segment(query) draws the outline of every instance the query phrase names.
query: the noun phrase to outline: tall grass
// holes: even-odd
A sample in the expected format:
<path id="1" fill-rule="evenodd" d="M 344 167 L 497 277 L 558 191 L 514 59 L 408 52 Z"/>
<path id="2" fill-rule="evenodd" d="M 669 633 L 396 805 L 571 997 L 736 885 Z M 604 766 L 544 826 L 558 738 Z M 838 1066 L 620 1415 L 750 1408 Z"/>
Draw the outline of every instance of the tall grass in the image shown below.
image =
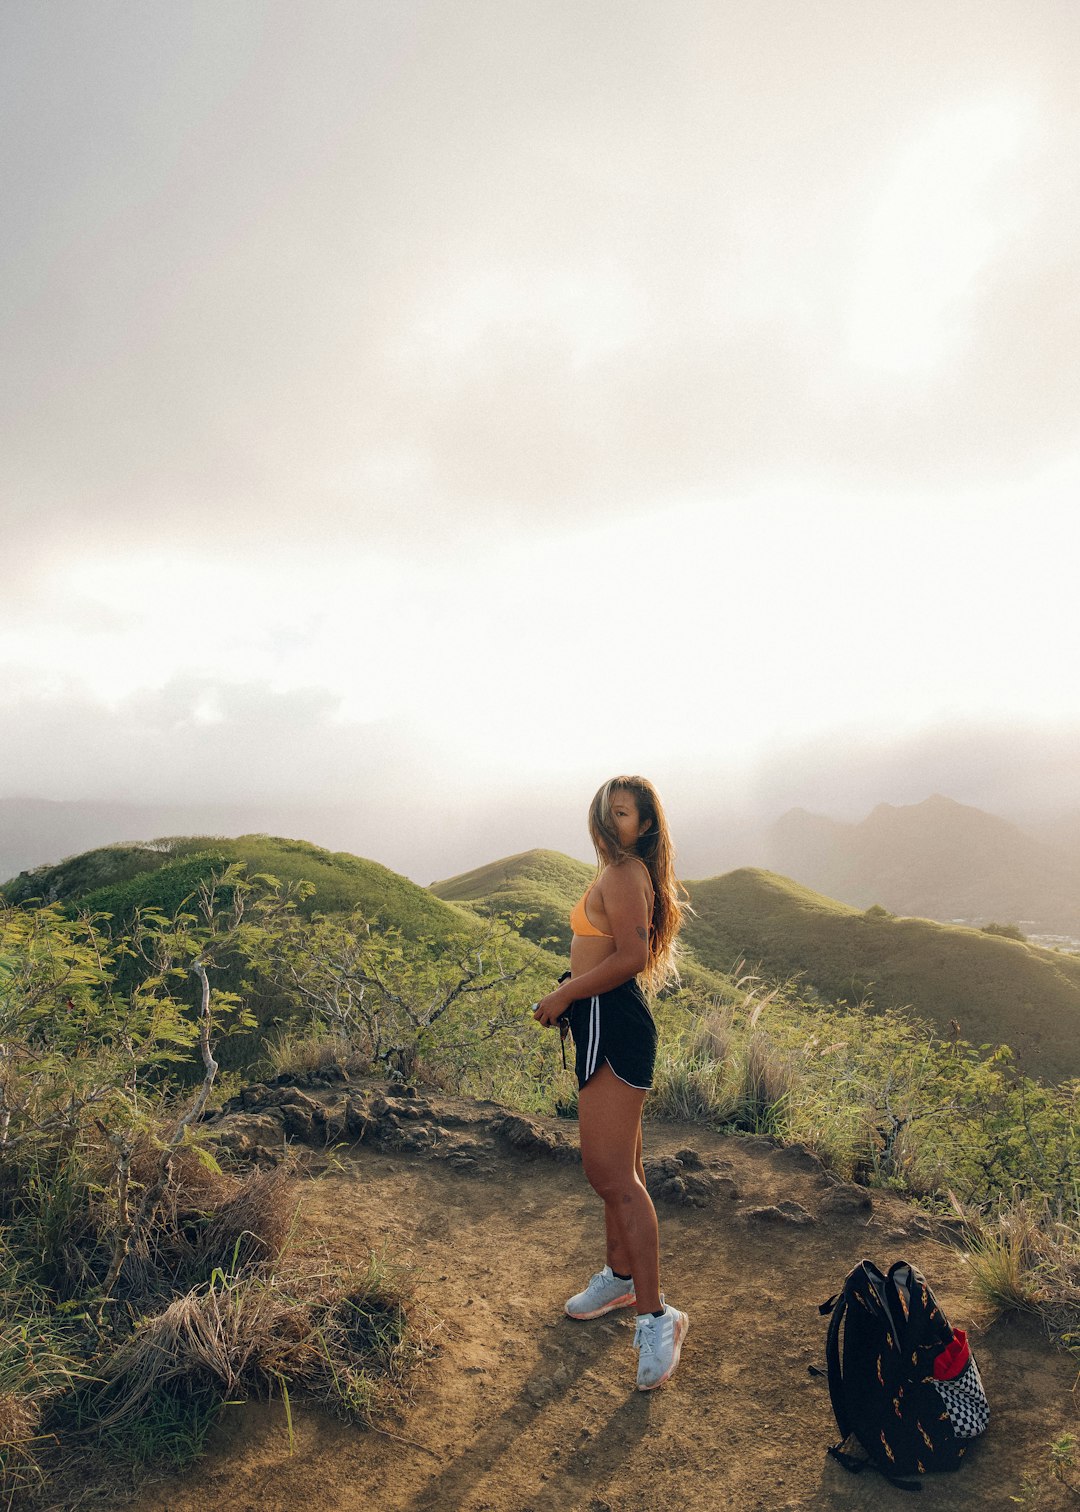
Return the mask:
<path id="1" fill-rule="evenodd" d="M 900 1014 L 871 1014 L 859 1009 L 804 1007 L 794 982 L 764 993 L 759 983 L 744 978 L 741 1002 L 703 1002 L 696 1017 L 669 1025 L 661 1040 L 655 1088 L 647 1107 L 654 1116 L 701 1122 L 721 1130 L 770 1134 L 812 1147 L 832 1170 L 867 1184 L 888 1186 L 943 1212 L 960 1211 L 966 1223 L 973 1283 L 990 1304 L 1039 1311 L 1057 1338 L 1080 1350 L 1080 1082 L 1045 1087 L 1018 1074 L 1008 1051 L 939 1040 L 930 1027 Z"/>

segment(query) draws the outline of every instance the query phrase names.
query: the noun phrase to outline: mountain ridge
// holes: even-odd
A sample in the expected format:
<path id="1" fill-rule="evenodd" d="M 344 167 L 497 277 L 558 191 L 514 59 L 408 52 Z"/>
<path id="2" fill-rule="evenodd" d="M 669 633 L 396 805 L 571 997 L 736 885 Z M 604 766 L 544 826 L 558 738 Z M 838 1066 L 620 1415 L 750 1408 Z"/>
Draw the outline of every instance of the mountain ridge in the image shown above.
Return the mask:
<path id="1" fill-rule="evenodd" d="M 1029 932 L 1080 938 L 1080 861 L 1066 849 L 1030 835 L 1010 821 L 937 793 L 915 805 L 878 804 L 863 820 L 853 823 L 791 808 L 770 828 L 767 849 L 770 868 L 825 894 L 862 909 L 876 902 L 899 914 L 929 917 L 944 922 L 1013 922 Z"/>

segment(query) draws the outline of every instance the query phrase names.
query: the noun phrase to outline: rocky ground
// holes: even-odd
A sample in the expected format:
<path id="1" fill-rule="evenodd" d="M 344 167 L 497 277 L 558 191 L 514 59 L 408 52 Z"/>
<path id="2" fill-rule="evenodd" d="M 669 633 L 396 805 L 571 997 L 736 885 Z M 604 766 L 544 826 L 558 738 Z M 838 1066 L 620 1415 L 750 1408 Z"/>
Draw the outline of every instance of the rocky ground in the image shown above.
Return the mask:
<path id="1" fill-rule="evenodd" d="M 579 1168 L 574 1124 L 522 1118 L 495 1106 L 374 1086 L 328 1083 L 248 1088 L 216 1123 L 217 1138 L 239 1160 L 276 1161 L 288 1141 L 302 1146 L 304 1240 L 358 1263 L 371 1248 L 407 1268 L 433 1348 L 412 1382 L 412 1399 L 375 1431 L 362 1430 L 292 1402 L 292 1444 L 281 1401 L 229 1408 L 205 1459 L 190 1472 L 150 1482 L 132 1505 L 139 1512 L 283 1512 L 299 1507 L 396 1512 L 594 1512 L 908 1508 L 911 1499 L 873 1474 L 852 1477 L 824 1454 L 835 1433 L 826 1385 L 807 1371 L 823 1361 L 825 1323 L 816 1309 L 860 1258 L 909 1259 L 926 1272 L 952 1320 L 971 1335 L 994 1413 L 990 1430 L 959 1474 L 926 1478 L 920 1504 L 961 1509 L 1011 1508 L 1026 1476 L 1046 1470 L 1048 1441 L 1077 1426 L 1076 1365 L 1050 1347 L 1033 1319 L 990 1319 L 972 1301 L 962 1246 L 956 1236 L 897 1199 L 836 1181 L 809 1150 L 714 1134 L 692 1125 L 649 1124 L 645 1167 L 659 1212 L 665 1288 L 692 1320 L 681 1366 L 666 1389 L 645 1395 L 634 1389 L 631 1311 L 583 1324 L 565 1318 L 561 1304 L 603 1261 L 601 1211 Z M 1035 1506 L 1050 1508 L 1076 1504 L 1062 1487 L 1045 1486 Z"/>

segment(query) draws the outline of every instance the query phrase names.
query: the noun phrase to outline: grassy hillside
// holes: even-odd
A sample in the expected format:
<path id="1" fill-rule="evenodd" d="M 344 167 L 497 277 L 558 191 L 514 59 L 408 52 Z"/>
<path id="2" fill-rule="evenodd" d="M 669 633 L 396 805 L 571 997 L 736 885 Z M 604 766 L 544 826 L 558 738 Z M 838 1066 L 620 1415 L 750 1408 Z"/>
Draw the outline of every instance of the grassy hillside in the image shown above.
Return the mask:
<path id="1" fill-rule="evenodd" d="M 330 913 L 360 908 L 370 921 L 396 925 L 411 936 L 440 935 L 473 927 L 472 914 L 432 896 L 429 892 L 377 863 L 346 853 L 333 853 L 306 842 L 261 835 L 235 837 L 176 837 L 153 842 L 109 846 L 20 874 L 1 889 L 9 902 L 20 904 L 33 898 L 79 906 L 125 918 L 135 907 L 153 905 L 172 911 L 206 876 L 232 862 L 243 861 L 251 873 L 269 873 L 283 882 L 307 880 L 317 888 L 304 911 Z"/>
<path id="2" fill-rule="evenodd" d="M 456 901 L 483 912 L 527 914 L 520 933 L 537 943 L 548 940 L 548 948 L 569 955 L 571 935 L 569 913 L 595 875 L 595 868 L 557 852 L 539 849 L 506 857 L 480 868 L 433 885 L 431 890 L 440 898 Z M 726 1001 L 738 994 L 727 973 L 703 964 L 692 948 L 685 948 L 678 966 L 684 986 Z"/>
<path id="3" fill-rule="evenodd" d="M 595 867 L 550 850 L 532 850 L 505 858 L 447 880 L 433 884 L 430 890 L 436 897 L 447 901 L 462 902 L 498 913 L 519 912 L 528 915 L 520 932 L 537 942 L 550 939 L 561 954 L 568 953 L 570 946 L 569 912 L 595 875 Z"/>
<path id="4" fill-rule="evenodd" d="M 958 1021 L 963 1037 L 972 1043 L 1007 1043 L 1018 1053 L 1025 1071 L 1053 1080 L 1080 1075 L 1080 959 L 971 929 L 940 924 L 925 919 L 896 917 L 875 906 L 864 912 L 820 895 L 773 873 L 743 868 L 727 875 L 687 885 L 697 914 L 688 924 L 688 938 L 698 958 L 718 971 L 731 971 L 740 959 L 778 976 L 797 974 L 827 1000 L 854 1002 L 867 995 L 877 1008 L 910 1007 L 948 1034 L 950 1019 Z"/>
<path id="5" fill-rule="evenodd" d="M 308 843 L 259 834 L 235 838 L 183 837 L 107 847 L 20 875 L 1 890 L 8 903 L 33 907 L 35 900 L 112 916 L 111 932 L 120 936 L 137 908 L 153 907 L 171 916 L 202 882 L 231 863 L 243 862 L 249 877 L 265 873 L 284 883 L 309 881 L 317 890 L 300 908 L 301 914 L 343 915 L 359 909 L 377 938 L 396 930 L 411 967 L 393 961 L 396 973 L 434 973 L 416 989 L 422 999 L 437 995 L 436 982 L 483 947 L 488 925 L 471 908 L 441 899 L 381 865 L 347 853 L 332 853 Z M 241 1068 L 258 1060 L 272 1026 L 298 1021 L 291 1001 L 271 975 L 250 971 L 240 960 L 227 960 L 218 965 L 213 984 L 222 991 L 243 991 L 245 1005 L 254 1016 L 254 1026 L 223 1041 L 218 1055 L 224 1067 Z M 524 1024 L 528 1003 L 555 981 L 566 963 L 558 956 L 512 939 L 501 955 L 508 966 L 528 964 L 529 977 L 517 991 Z M 126 990 L 127 976 L 121 967 L 119 981 Z"/>

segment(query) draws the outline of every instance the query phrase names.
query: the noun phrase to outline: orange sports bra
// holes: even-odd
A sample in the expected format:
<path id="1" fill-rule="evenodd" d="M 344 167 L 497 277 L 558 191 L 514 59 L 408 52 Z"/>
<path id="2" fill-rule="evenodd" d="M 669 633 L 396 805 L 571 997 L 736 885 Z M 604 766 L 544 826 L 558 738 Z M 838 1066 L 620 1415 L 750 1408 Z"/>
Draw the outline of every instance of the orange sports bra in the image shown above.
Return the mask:
<path id="1" fill-rule="evenodd" d="M 594 883 L 587 889 L 570 914 L 570 925 L 574 936 L 581 936 L 614 939 L 614 936 L 595 927 L 588 918 L 586 911 L 585 904 Z M 645 865 L 639 859 L 638 864 Z"/>
<path id="2" fill-rule="evenodd" d="M 592 889 L 590 884 L 570 914 L 570 925 L 574 936 L 582 936 L 606 938 L 613 939 L 612 935 L 595 927 L 588 918 L 585 907 L 586 900 Z"/>

